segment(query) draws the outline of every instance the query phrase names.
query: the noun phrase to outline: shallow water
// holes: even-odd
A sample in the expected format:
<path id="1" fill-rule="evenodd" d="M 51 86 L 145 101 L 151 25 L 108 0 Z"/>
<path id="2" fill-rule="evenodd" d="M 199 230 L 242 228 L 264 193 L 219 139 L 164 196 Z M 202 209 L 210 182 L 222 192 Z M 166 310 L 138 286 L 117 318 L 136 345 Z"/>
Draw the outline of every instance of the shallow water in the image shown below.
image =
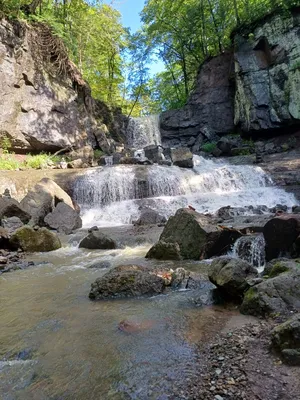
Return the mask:
<path id="1" fill-rule="evenodd" d="M 147 265 L 152 264 L 143 257 L 150 245 L 145 243 L 139 247 L 128 246 L 116 251 L 94 251 L 80 250 L 72 245 L 78 241 L 78 235 L 71 238 L 69 244 L 65 243 L 65 247 L 55 252 L 36 255 L 30 258 L 36 262 L 36 266 L 26 270 L 0 275 L 1 326 L 0 335 L 0 398 L 4 400 L 84 399 L 177 399 L 186 398 L 179 393 L 186 380 L 197 374 L 197 358 L 194 345 L 199 340 L 207 340 L 218 332 L 217 326 L 223 326 L 236 312 L 227 311 L 219 307 L 199 307 L 202 301 L 211 301 L 211 285 L 205 279 L 200 290 L 176 292 L 151 298 L 92 302 L 87 298 L 91 283 L 107 270 L 96 270 L 85 267 L 96 260 L 109 261 L 112 266 L 128 263 Z M 118 324 L 125 319 L 141 324 L 145 323 L 145 328 L 131 334 L 118 330 Z M 195 262 L 163 263 L 171 267 L 182 266 L 205 273 L 205 264 Z"/>

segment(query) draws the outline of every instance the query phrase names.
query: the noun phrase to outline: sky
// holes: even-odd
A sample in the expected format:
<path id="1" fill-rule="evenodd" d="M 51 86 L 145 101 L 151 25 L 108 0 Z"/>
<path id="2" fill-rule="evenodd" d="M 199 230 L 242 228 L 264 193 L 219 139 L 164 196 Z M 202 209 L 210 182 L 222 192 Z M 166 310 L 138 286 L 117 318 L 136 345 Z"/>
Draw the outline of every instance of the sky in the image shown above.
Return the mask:
<path id="1" fill-rule="evenodd" d="M 141 22 L 139 14 L 142 10 L 144 6 L 145 0 L 105 0 L 107 4 L 112 4 L 113 7 L 119 10 L 122 16 L 122 21 L 124 26 L 131 28 L 132 33 L 140 28 Z M 162 61 L 156 60 L 149 66 L 151 75 L 161 71 L 165 68 Z"/>

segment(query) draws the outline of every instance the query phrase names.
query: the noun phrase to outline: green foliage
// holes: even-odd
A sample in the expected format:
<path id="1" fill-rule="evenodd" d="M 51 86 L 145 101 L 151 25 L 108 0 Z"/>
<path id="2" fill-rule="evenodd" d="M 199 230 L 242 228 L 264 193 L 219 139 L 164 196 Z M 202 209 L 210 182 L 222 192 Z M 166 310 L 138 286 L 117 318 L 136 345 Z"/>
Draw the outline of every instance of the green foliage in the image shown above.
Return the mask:
<path id="1" fill-rule="evenodd" d="M 151 84 L 154 89 L 151 94 L 152 101 L 156 102 L 159 97 L 161 109 L 176 108 L 184 104 L 194 87 L 195 80 L 199 66 L 208 58 L 223 52 L 231 45 L 231 35 L 232 31 L 242 26 L 247 26 L 275 10 L 284 13 L 291 7 L 298 4 L 299 0 L 166 0 L 162 1 L 156 0 L 147 0 L 142 12 L 143 28 L 146 34 L 147 43 L 151 45 L 153 53 L 165 63 L 165 72 L 156 76 Z M 254 34 L 250 31 L 248 39 L 254 41 Z"/>
<path id="2" fill-rule="evenodd" d="M 32 155 L 30 154 L 25 156 L 25 158 L 21 161 L 16 157 L 14 153 L 9 153 L 8 151 L 0 155 L 0 170 L 7 170 L 30 169 L 45 169 L 57 164 L 61 161 L 62 157 L 44 153 L 41 153 L 37 155 Z"/>
<path id="3" fill-rule="evenodd" d="M 292 71 L 300 70 L 300 60 L 295 61 L 291 66 L 290 69 Z"/>
<path id="4" fill-rule="evenodd" d="M 2 151 L 2 153 L 8 153 L 8 151 L 11 147 L 11 143 L 10 139 L 6 136 L 4 136 L 0 141 L 0 148 Z"/>
<path id="5" fill-rule="evenodd" d="M 13 154 L 3 154 L 1 155 L 0 156 L 0 170 L 17 170 L 21 167 L 22 163 L 17 160 L 14 156 Z"/>
<path id="6" fill-rule="evenodd" d="M 201 148 L 201 150 L 207 153 L 211 153 L 215 150 L 217 145 L 215 144 L 217 143 L 212 142 L 204 144 Z"/>
<path id="7" fill-rule="evenodd" d="M 106 154 L 102 151 L 103 150 L 97 149 L 95 150 L 94 151 L 94 157 L 96 160 L 103 156 L 104 155 Z"/>

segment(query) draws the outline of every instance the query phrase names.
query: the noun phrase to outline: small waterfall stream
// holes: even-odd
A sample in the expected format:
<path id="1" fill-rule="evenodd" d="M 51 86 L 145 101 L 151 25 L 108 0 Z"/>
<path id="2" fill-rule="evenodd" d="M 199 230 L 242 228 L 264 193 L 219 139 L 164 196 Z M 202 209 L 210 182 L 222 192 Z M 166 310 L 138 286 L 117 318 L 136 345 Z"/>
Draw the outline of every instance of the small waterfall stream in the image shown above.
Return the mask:
<path id="1" fill-rule="evenodd" d="M 74 195 L 76 200 L 82 208 L 84 226 L 88 227 L 92 225 L 109 226 L 128 224 L 137 219 L 143 208 L 149 207 L 168 217 L 176 212 L 178 208 L 190 205 L 200 212 L 215 212 L 221 207 L 229 205 L 236 207 L 265 205 L 270 208 L 279 203 L 290 207 L 296 203 L 294 196 L 278 188 L 274 187 L 270 178 L 260 167 L 240 165 L 236 166 L 227 164 L 223 161 L 208 160 L 198 156 L 194 156 L 194 168 L 190 170 L 177 167 L 154 166 L 119 165 L 108 167 L 102 167 L 92 170 L 78 178 L 74 186 Z"/>
<path id="2" fill-rule="evenodd" d="M 159 127 L 159 115 L 153 115 L 151 116 L 142 117 L 136 118 L 130 118 L 128 125 L 127 132 L 127 143 L 130 148 L 141 149 L 149 145 L 161 145 L 161 137 Z"/>

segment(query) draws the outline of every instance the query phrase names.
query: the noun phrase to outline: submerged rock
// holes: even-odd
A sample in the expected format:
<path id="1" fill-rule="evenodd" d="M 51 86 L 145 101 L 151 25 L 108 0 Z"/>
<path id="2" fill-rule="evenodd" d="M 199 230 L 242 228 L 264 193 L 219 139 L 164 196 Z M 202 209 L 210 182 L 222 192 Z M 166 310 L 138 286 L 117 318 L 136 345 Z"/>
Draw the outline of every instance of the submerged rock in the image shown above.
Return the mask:
<path id="1" fill-rule="evenodd" d="M 151 296 L 161 294 L 165 288 L 165 283 L 163 278 L 154 274 L 143 268 L 138 266 L 134 266 L 121 266 L 110 271 L 100 278 L 99 278 L 92 284 L 89 298 L 93 300 L 100 300 L 112 298 L 129 297 Z"/>
<path id="2" fill-rule="evenodd" d="M 272 332 L 272 344 L 275 349 L 280 353 L 285 362 L 292 365 L 300 365 L 300 314 L 298 314 L 293 317 L 284 323 L 277 326 Z"/>
<path id="3" fill-rule="evenodd" d="M 235 258 L 225 257 L 221 257 L 214 260 L 211 265 L 208 275 L 211 282 L 226 295 L 229 297 L 234 298 L 240 299 L 243 295 L 246 290 L 250 288 L 249 280 L 257 277 L 258 275 L 257 270 L 250 264 L 245 261 Z"/>
<path id="4" fill-rule="evenodd" d="M 69 234 L 73 231 L 82 227 L 82 221 L 80 215 L 72 208 L 67 204 L 63 202 L 59 202 L 54 210 L 45 217 L 44 221 L 48 227 L 52 228 L 64 233 Z"/>
<path id="5" fill-rule="evenodd" d="M 49 252 L 61 248 L 61 243 L 57 235 L 45 228 L 41 228 L 36 230 L 28 226 L 23 226 L 14 232 L 10 239 L 10 243 L 13 247 L 17 248 L 21 248 L 24 252 Z"/>
<path id="6" fill-rule="evenodd" d="M 180 248 L 178 244 L 179 243 L 167 243 L 163 241 L 160 241 L 154 245 L 148 252 L 146 255 L 146 258 L 161 260 L 181 260 L 182 258 L 180 252 Z"/>
<path id="7" fill-rule="evenodd" d="M 32 223 L 37 225 L 44 226 L 45 224 L 44 220 L 45 216 L 52 212 L 57 204 L 60 202 L 66 203 L 69 207 L 74 208 L 71 197 L 59 186 L 52 180 L 47 178 L 44 178 L 33 187 L 28 193 L 20 203 L 26 212 L 31 215 L 31 219 Z"/>
<path id="8" fill-rule="evenodd" d="M 161 224 L 166 222 L 167 221 L 165 217 L 161 215 L 157 212 L 153 210 L 149 209 L 142 212 L 139 218 L 134 224 L 135 225 L 148 225 Z"/>
<path id="9" fill-rule="evenodd" d="M 96 230 L 91 232 L 79 243 L 79 248 L 94 249 L 116 249 L 117 247 L 117 243 L 111 238 L 104 234 L 99 231 Z"/>

